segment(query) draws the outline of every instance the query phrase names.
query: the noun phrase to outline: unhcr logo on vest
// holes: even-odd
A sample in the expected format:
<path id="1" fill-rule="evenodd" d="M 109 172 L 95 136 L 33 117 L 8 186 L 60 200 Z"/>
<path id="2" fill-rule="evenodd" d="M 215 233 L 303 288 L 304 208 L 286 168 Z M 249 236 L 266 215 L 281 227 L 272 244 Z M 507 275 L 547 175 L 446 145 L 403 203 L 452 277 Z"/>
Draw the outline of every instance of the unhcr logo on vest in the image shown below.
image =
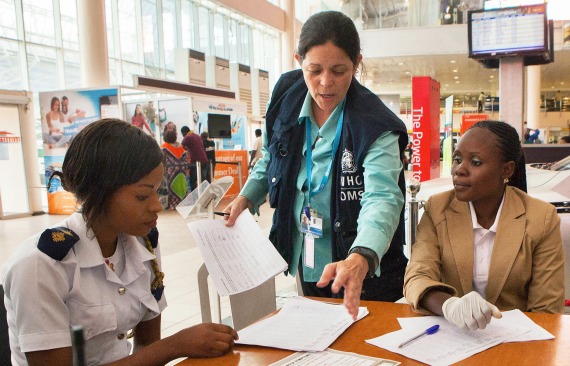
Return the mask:
<path id="1" fill-rule="evenodd" d="M 357 167 L 354 160 L 354 156 L 352 152 L 344 148 L 341 161 L 342 167 L 340 201 L 357 201 L 361 200 L 364 189 L 362 176 L 353 174 L 357 172 Z"/>
<path id="2" fill-rule="evenodd" d="M 352 173 L 354 173 L 358 170 L 354 161 L 354 157 L 352 152 L 346 149 L 344 149 L 341 162 L 342 166 L 342 170 L 343 174 Z"/>

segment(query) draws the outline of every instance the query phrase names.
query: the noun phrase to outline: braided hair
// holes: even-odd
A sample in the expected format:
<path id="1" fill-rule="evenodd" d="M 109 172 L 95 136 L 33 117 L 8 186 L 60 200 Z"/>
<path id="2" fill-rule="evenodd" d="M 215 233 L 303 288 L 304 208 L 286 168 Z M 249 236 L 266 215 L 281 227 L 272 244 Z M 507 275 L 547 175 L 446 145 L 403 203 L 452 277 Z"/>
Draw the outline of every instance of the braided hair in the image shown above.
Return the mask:
<path id="1" fill-rule="evenodd" d="M 497 140 L 498 146 L 502 153 L 502 158 L 503 162 L 513 161 L 515 164 L 513 174 L 510 178 L 508 184 L 522 190 L 522 191 L 527 192 L 527 186 L 525 160 L 519 136 L 515 128 L 504 122 L 500 121 L 484 120 L 476 123 L 469 129 L 478 128 L 487 129 L 495 135 Z"/>

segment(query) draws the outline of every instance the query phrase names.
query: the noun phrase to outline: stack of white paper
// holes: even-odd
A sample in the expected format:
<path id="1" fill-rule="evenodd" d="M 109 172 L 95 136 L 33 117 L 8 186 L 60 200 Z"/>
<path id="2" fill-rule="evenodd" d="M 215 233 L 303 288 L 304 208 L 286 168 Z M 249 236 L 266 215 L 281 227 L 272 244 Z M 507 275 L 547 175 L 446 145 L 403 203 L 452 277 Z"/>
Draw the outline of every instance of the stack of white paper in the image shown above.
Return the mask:
<path id="1" fill-rule="evenodd" d="M 223 296 L 236 294 L 256 287 L 286 270 L 287 264 L 263 232 L 247 209 L 241 213 L 232 227 L 225 227 L 225 220 L 216 220 L 212 219 L 195 221 L 187 224 L 195 240 L 210 276 L 213 280 L 219 295 Z"/>
<path id="2" fill-rule="evenodd" d="M 422 362 L 432 365 L 447 365 L 457 362 L 501 343 L 535 340 L 554 339 L 553 335 L 549 333 L 518 310 L 502 312 L 504 318 L 498 319 L 493 318 L 490 324 L 484 330 L 468 331 L 463 331 L 447 321 L 443 317 L 433 316 L 402 318 L 397 319 L 403 329 L 366 341 L 371 344 Z M 440 325 L 439 331 L 434 334 L 425 336 L 401 348 L 397 347 L 403 342 L 436 324 Z"/>
<path id="3" fill-rule="evenodd" d="M 299 351 L 323 351 L 341 335 L 354 321 L 343 304 L 331 304 L 299 297 L 295 297 L 287 302 L 277 314 L 256 323 L 238 332 L 239 340 L 235 343 L 264 346 Z M 369 313 L 366 307 L 360 307 L 358 312 L 357 321 L 361 319 Z"/>

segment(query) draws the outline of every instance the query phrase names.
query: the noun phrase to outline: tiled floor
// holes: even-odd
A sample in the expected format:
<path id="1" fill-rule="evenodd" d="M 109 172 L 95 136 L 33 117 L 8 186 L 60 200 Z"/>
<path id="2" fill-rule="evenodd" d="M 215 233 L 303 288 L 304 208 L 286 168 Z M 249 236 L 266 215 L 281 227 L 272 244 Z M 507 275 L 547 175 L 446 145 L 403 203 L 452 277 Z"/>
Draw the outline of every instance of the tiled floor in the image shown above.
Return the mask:
<path id="1" fill-rule="evenodd" d="M 162 314 L 162 337 L 169 336 L 184 328 L 201 323 L 201 316 L 196 273 L 203 262 L 184 220 L 176 211 L 164 211 L 159 214 L 158 225 L 162 255 L 162 269 L 165 274 L 165 294 L 169 305 Z M 7 258 L 23 240 L 36 233 L 63 220 L 66 216 L 45 214 L 36 216 L 6 220 L 0 220 L 0 265 L 2 269 Z M 279 308 L 286 299 L 297 294 L 294 278 L 280 275 L 276 278 L 277 304 Z M 255 218 L 266 234 L 271 224 L 272 210 L 266 206 L 261 207 L 261 216 Z M 221 316 L 223 323 L 231 322 L 228 298 L 224 296 L 221 300 Z M 222 203 L 219 207 L 226 206 Z"/>

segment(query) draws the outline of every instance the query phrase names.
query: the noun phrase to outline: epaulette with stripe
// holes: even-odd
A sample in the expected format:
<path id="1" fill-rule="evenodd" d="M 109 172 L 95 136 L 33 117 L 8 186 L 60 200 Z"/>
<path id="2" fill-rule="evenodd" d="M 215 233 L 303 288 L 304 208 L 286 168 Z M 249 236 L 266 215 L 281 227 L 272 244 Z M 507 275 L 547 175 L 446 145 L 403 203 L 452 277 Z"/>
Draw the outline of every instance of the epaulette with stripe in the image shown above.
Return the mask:
<path id="1" fill-rule="evenodd" d="M 79 236 L 70 229 L 63 227 L 57 227 L 55 228 L 46 229 L 41 235 L 37 245 L 38 249 L 53 259 L 60 261 L 64 258 L 75 243 L 79 240 Z"/>
<path id="2" fill-rule="evenodd" d="M 147 235 L 148 238 L 151 244 L 152 248 L 156 248 L 158 244 L 158 241 L 159 233 L 156 227 L 153 227 Z"/>

